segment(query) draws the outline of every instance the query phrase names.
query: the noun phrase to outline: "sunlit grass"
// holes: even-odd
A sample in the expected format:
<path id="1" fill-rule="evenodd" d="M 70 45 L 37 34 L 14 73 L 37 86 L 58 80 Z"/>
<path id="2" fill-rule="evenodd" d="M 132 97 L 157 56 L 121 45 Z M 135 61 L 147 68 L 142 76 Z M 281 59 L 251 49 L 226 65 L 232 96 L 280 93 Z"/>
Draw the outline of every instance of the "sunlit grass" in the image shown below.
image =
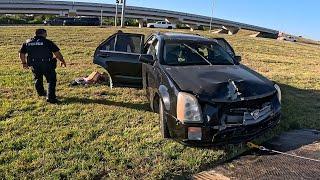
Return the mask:
<path id="1" fill-rule="evenodd" d="M 185 176 L 211 167 L 223 159 L 239 154 L 243 149 L 231 146 L 226 149 L 206 149 L 186 147 L 174 141 L 161 139 L 159 130 L 158 115 L 150 112 L 147 100 L 142 90 L 123 88 L 117 88 L 111 89 L 107 86 L 101 85 L 82 87 L 70 87 L 69 83 L 76 77 L 85 76 L 95 70 L 104 71 L 92 63 L 92 55 L 98 44 L 117 30 L 112 28 L 78 27 L 46 27 L 49 34 L 48 38 L 53 40 L 60 46 L 68 64 L 68 68 L 57 68 L 59 83 L 57 93 L 62 103 L 61 105 L 50 105 L 36 95 L 32 85 L 32 76 L 30 72 L 22 69 L 17 55 L 20 45 L 28 38 L 32 37 L 34 30 L 38 27 L 0 27 L 0 173 L 0 178 L 75 178 L 79 179 L 90 178 L 114 178 L 126 179 L 137 178 L 150 179 L 176 176 Z M 319 46 L 248 37 L 246 32 L 236 36 L 224 36 L 232 43 L 237 53 L 243 56 L 243 63 L 280 84 L 283 90 L 283 119 L 276 133 L 293 128 L 320 128 L 320 50 Z M 123 31 L 147 34 L 152 33 L 151 29 L 128 28 Z M 218 36 L 199 31 L 197 33 L 207 36 Z"/>

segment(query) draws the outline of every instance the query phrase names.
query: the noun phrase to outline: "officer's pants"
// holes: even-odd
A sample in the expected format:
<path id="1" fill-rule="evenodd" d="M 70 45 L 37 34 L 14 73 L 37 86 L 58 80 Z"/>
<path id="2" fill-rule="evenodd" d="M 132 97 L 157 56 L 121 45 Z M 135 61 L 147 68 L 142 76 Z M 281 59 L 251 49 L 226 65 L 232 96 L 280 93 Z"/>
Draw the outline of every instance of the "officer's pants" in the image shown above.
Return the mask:
<path id="1" fill-rule="evenodd" d="M 42 63 L 32 66 L 32 71 L 34 75 L 35 85 L 35 87 L 39 96 L 43 96 L 46 94 L 44 89 L 43 82 L 43 76 L 45 76 L 48 84 L 48 91 L 47 98 L 50 99 L 56 99 L 56 95 L 55 92 L 57 79 L 55 70 L 52 66 L 47 63 Z"/>

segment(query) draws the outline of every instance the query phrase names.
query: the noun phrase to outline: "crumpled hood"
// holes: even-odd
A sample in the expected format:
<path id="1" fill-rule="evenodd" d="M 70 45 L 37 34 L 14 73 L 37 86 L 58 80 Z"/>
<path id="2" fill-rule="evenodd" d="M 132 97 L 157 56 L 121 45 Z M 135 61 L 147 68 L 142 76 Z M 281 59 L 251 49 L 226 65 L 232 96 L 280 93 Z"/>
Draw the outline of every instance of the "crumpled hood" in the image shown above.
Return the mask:
<path id="1" fill-rule="evenodd" d="M 212 66 L 164 66 L 165 72 L 169 75 L 182 91 L 191 92 L 203 98 L 208 98 L 215 101 L 231 101 L 247 99 L 251 99 L 259 97 L 263 97 L 271 94 L 276 91 L 274 87 L 272 82 L 255 72 L 243 65 L 216 65 Z M 236 98 L 231 96 L 237 93 Z M 233 89 L 236 88 L 237 90 Z"/>

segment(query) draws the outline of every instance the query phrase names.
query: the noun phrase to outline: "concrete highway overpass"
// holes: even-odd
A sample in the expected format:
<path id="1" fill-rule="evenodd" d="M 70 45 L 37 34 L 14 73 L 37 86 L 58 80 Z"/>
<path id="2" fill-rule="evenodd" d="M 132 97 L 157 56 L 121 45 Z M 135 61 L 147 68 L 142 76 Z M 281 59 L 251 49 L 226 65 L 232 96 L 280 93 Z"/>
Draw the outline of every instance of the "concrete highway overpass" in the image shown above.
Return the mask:
<path id="1" fill-rule="evenodd" d="M 51 1 L 43 0 L 0 0 L 0 14 L 47 14 L 65 16 L 71 15 L 86 16 L 101 16 L 101 10 L 104 17 L 114 17 L 116 10 L 115 5 L 111 4 L 88 3 L 84 2 Z M 131 6 L 127 6 L 126 11 L 126 17 L 129 18 L 137 19 L 141 28 L 144 21 L 151 20 L 166 20 L 175 23 L 181 23 L 186 25 L 193 29 L 194 29 L 200 26 L 204 26 L 208 27 L 210 24 L 211 17 L 179 12 L 164 10 Z M 221 29 L 218 33 L 236 34 L 241 29 L 243 29 L 257 32 L 257 37 L 277 38 L 279 31 L 252 25 L 217 18 L 213 18 L 213 27 Z M 118 13 L 121 14 L 121 6 L 118 6 Z"/>

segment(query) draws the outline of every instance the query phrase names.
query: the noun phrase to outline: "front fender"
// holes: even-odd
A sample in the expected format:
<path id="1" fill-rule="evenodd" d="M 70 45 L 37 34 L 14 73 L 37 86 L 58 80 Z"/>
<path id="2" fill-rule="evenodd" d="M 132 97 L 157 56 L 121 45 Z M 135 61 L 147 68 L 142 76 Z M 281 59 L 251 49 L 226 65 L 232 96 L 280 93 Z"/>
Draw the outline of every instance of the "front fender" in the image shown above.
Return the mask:
<path id="1" fill-rule="evenodd" d="M 169 91 L 168 93 L 168 88 L 164 85 L 160 85 L 158 90 L 160 98 L 162 99 L 166 110 L 169 111 L 171 107 L 170 96 Z"/>

